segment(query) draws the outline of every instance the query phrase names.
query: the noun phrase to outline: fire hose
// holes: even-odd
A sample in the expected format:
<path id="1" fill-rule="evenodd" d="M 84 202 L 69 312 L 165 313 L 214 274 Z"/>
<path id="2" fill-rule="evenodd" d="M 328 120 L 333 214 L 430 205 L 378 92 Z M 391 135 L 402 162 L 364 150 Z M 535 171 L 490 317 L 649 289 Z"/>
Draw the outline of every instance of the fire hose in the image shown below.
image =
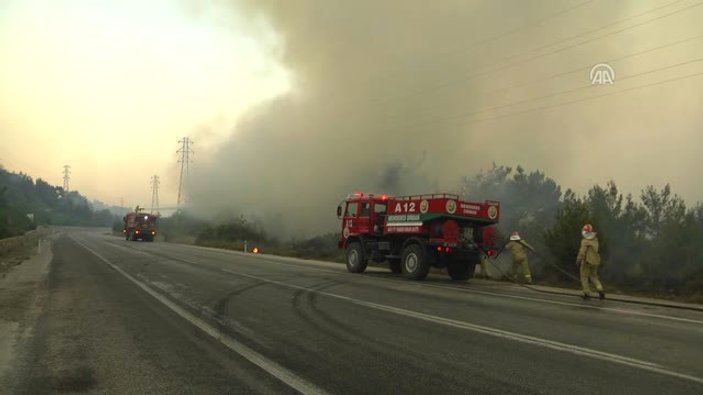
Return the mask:
<path id="1" fill-rule="evenodd" d="M 504 250 L 507 244 L 507 240 L 495 256 L 487 251 L 481 246 L 478 247 L 486 257 L 486 261 L 504 277 L 516 284 L 531 290 L 538 292 L 547 292 L 534 288 L 529 285 L 518 282 L 516 277 L 509 275 L 499 267 L 495 262 Z M 553 267 L 569 278 L 580 284 L 580 279 L 559 266 L 542 257 L 539 253 L 531 249 L 530 249 L 534 255 L 542 261 Z"/>

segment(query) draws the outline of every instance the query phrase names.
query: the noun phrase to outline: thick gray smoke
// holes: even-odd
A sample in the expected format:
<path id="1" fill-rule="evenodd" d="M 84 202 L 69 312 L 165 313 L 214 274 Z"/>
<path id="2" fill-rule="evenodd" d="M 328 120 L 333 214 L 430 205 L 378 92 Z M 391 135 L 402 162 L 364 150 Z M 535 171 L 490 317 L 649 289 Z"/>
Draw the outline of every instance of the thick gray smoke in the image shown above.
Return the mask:
<path id="1" fill-rule="evenodd" d="M 615 114 L 587 105 L 507 117 L 503 114 L 574 99 L 567 95 L 509 107 L 499 106 L 588 84 L 589 66 L 643 48 L 658 35 L 658 30 L 635 31 L 623 39 L 601 40 L 530 61 L 526 59 L 559 47 L 553 47 L 530 53 L 526 51 L 589 31 L 658 5 L 639 2 L 608 2 L 607 14 L 598 2 L 576 1 L 329 1 L 325 0 L 275 1 L 256 0 L 233 3 L 232 11 L 268 20 L 282 38 L 283 52 L 281 60 L 294 78 L 291 92 L 253 110 L 233 128 L 231 139 L 217 149 L 207 167 L 201 163 L 194 173 L 190 195 L 195 211 L 211 215 L 231 209 L 262 221 L 267 230 L 280 235 L 304 235 L 336 229 L 335 207 L 347 194 L 357 191 L 397 194 L 454 191 L 461 176 L 489 167 L 495 162 L 541 169 L 561 182 L 578 187 L 628 175 L 584 168 L 584 142 L 636 127 L 627 122 L 642 117 L 633 115 L 634 107 L 621 109 Z M 621 63 L 617 72 L 626 75 L 638 67 Z M 552 75 L 582 67 L 585 71 L 550 79 Z M 660 182 L 659 178 L 638 181 L 633 187 Z M 646 112 L 649 105 L 638 104 L 638 111 Z M 640 97 L 646 103 L 653 97 Z"/>

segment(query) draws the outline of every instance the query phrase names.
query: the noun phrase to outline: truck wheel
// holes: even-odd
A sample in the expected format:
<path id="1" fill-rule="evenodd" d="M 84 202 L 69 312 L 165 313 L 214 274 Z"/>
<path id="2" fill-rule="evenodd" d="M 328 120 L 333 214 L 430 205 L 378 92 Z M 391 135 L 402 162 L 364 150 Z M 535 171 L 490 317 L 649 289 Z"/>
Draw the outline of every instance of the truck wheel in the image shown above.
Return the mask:
<path id="1" fill-rule="evenodd" d="M 419 245 L 415 244 L 411 244 L 404 248 L 402 255 L 401 268 L 404 276 L 410 279 L 417 280 L 421 280 L 425 278 L 429 271 L 429 265 L 425 257 L 424 249 Z"/>
<path id="2" fill-rule="evenodd" d="M 448 273 L 452 280 L 465 281 L 472 277 L 475 269 L 475 264 L 471 264 L 465 261 L 463 262 L 460 261 L 456 262 L 450 262 L 447 267 Z"/>
<path id="3" fill-rule="evenodd" d="M 390 269 L 392 273 L 399 274 L 403 271 L 402 270 L 401 260 L 397 258 L 393 258 L 388 260 Z"/>
<path id="4" fill-rule="evenodd" d="M 356 242 L 352 242 L 347 245 L 346 258 L 346 266 L 349 272 L 354 273 L 363 273 L 367 266 L 368 262 L 364 254 L 363 248 L 360 243 Z"/>

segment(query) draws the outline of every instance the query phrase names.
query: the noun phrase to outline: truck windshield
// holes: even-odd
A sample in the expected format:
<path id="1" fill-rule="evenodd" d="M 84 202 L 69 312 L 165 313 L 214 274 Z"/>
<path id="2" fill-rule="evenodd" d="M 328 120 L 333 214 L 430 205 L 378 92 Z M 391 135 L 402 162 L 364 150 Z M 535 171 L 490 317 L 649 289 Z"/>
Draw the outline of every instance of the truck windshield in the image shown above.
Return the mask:
<path id="1" fill-rule="evenodd" d="M 354 202 L 349 202 L 348 204 L 347 202 L 347 206 L 346 210 L 345 215 L 352 216 L 356 216 L 358 203 Z"/>

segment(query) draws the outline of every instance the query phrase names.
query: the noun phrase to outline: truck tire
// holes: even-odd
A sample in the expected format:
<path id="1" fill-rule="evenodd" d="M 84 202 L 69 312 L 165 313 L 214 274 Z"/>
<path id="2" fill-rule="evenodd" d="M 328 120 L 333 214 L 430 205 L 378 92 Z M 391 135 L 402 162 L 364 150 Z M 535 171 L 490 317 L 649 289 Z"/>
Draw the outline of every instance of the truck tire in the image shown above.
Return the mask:
<path id="1" fill-rule="evenodd" d="M 447 269 L 448 273 L 452 280 L 462 281 L 466 281 L 472 277 L 475 270 L 475 265 L 465 261 L 459 261 L 455 262 L 451 262 L 447 265 Z"/>
<path id="2" fill-rule="evenodd" d="M 363 273 L 367 267 L 368 261 L 365 256 L 363 248 L 359 242 L 352 242 L 347 245 L 346 254 L 346 266 L 348 271 L 352 273 Z"/>
<path id="3" fill-rule="evenodd" d="M 402 269 L 401 260 L 397 258 L 388 259 L 389 267 L 392 273 L 397 274 L 398 274 L 402 273 Z"/>
<path id="4" fill-rule="evenodd" d="M 424 250 L 419 244 L 410 244 L 404 248 L 402 255 L 401 264 L 402 273 L 406 278 L 414 280 L 421 280 L 425 278 L 429 271 L 429 264 L 426 259 Z"/>

